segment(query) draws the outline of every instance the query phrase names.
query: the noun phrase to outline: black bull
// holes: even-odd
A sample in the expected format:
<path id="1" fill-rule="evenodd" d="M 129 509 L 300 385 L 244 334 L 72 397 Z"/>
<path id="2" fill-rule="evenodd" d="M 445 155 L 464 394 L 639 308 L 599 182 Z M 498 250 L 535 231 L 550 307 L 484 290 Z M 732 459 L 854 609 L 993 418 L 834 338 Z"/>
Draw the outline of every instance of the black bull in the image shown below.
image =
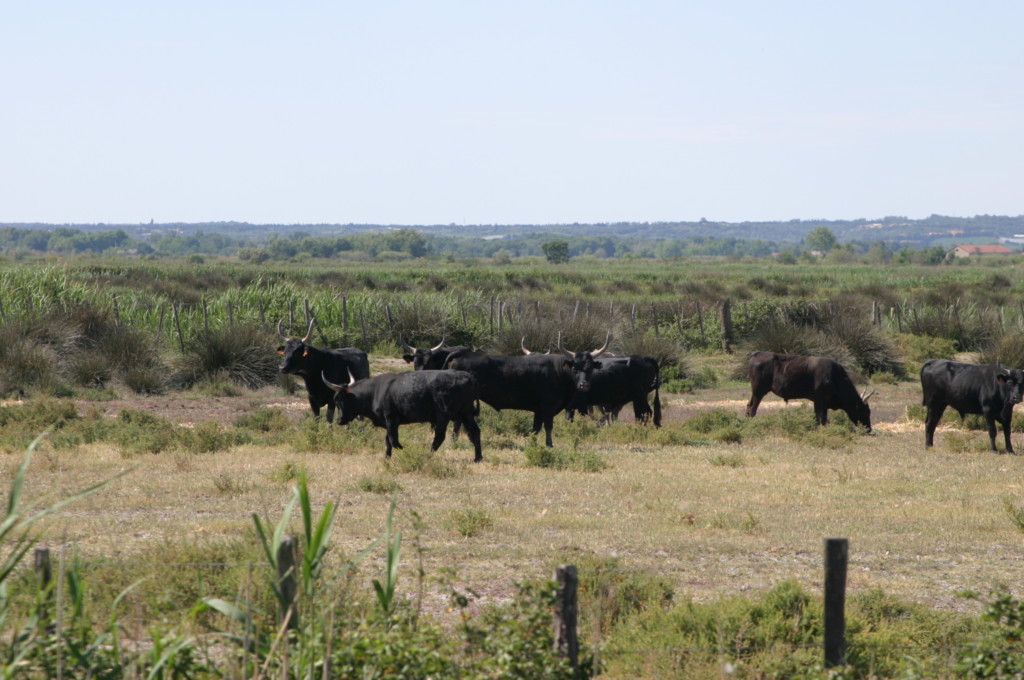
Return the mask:
<path id="1" fill-rule="evenodd" d="M 482 461 L 480 429 L 475 421 L 477 393 L 476 382 L 470 374 L 462 371 L 425 370 L 399 373 L 386 373 L 364 380 L 350 380 L 348 384 L 338 385 L 324 378 L 323 383 L 335 396 L 334 403 L 338 412 L 337 424 L 345 424 L 360 416 L 370 419 L 376 426 L 385 428 L 386 457 L 391 457 L 392 448 L 402 448 L 398 434 L 399 425 L 425 422 L 433 424 L 434 434 L 431 450 L 437 450 L 445 439 L 447 426 L 451 422 L 464 428 L 474 447 L 474 462 Z"/>
<path id="2" fill-rule="evenodd" d="M 600 365 L 593 358 L 603 350 L 594 353 L 586 352 L 575 353 L 577 358 L 533 353 L 523 356 L 490 355 L 467 351 L 451 354 L 445 368 L 467 371 L 477 379 L 480 400 L 497 410 L 508 409 L 530 411 L 534 413 L 533 432 L 538 433 L 543 425 L 547 446 L 553 446 L 552 433 L 554 416 L 569 406 L 577 390 L 588 391 L 590 374 Z"/>
<path id="3" fill-rule="evenodd" d="M 1011 426 L 1013 405 L 1021 401 L 1024 373 L 1019 369 L 1011 369 L 997 365 L 975 365 L 941 359 L 931 359 L 924 363 L 921 370 L 921 380 L 923 395 L 923 404 L 926 408 L 925 447 L 933 446 L 934 431 L 947 406 L 951 406 L 962 418 L 967 414 L 981 414 L 986 419 L 991 451 L 997 451 L 995 442 L 997 421 L 1002 425 L 1007 453 L 1014 453 L 1011 441 Z"/>
<path id="4" fill-rule="evenodd" d="M 590 390 L 586 392 L 577 392 L 566 415 L 570 420 L 575 410 L 589 415 L 594 407 L 599 407 L 605 412 L 607 420 L 614 420 L 623 406 L 632 401 L 635 421 L 642 424 L 652 422 L 658 428 L 661 424 L 660 379 L 658 361 L 652 356 L 632 355 L 627 357 L 601 358 L 601 369 L 593 371 L 590 377 Z M 653 410 L 648 400 L 648 393 L 654 391 Z"/>
<path id="5" fill-rule="evenodd" d="M 318 418 L 322 407 L 327 406 L 327 421 L 333 420 L 334 408 L 334 392 L 323 383 L 322 376 L 333 382 L 343 382 L 349 380 L 350 375 L 358 379 L 367 378 L 370 374 L 368 358 L 364 351 L 353 347 L 337 349 L 320 349 L 309 344 L 315 322 L 313 318 L 304 338 L 285 338 L 285 343 L 276 349 L 281 356 L 280 373 L 299 375 L 303 379 L 314 418 Z"/>
<path id="6" fill-rule="evenodd" d="M 786 401 L 793 399 L 810 399 L 813 403 L 817 422 L 821 425 L 827 424 L 828 410 L 843 410 L 854 424 L 863 425 L 871 432 L 870 409 L 865 398 L 861 397 L 843 366 L 830 358 L 760 352 L 755 352 L 750 355 L 748 375 L 751 385 L 752 395 L 746 409 L 746 416 L 754 416 L 763 397 L 771 391 Z"/>

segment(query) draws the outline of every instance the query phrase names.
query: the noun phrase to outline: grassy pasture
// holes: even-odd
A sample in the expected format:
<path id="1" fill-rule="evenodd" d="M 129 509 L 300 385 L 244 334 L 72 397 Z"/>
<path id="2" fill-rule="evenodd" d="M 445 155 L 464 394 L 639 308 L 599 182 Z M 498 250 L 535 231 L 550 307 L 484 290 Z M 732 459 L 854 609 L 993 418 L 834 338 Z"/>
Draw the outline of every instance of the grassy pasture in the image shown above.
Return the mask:
<path id="1" fill-rule="evenodd" d="M 942 609 L 970 608 L 956 591 L 1019 584 L 1024 573 L 1019 557 L 1021 534 L 1006 506 L 1024 504 L 1024 458 L 987 453 L 987 435 L 944 424 L 931 451 L 923 449 L 923 425 L 906 417 L 907 406 L 919 402 L 919 387 L 911 382 L 881 386 L 872 398 L 875 430 L 870 436 L 833 426 L 815 436 L 791 438 L 771 431 L 783 410 L 811 418 L 808 404 L 767 397 L 753 424 L 766 423 L 763 432 L 744 430 L 739 443 L 726 443 L 687 428 L 687 422 L 709 413 L 721 418 L 741 413 L 749 393 L 741 382 L 724 382 L 719 388 L 683 395 L 665 395 L 665 428 L 636 427 L 628 414 L 613 427 L 558 421 L 554 435 L 558 451 L 595 453 L 606 466 L 596 471 L 532 467 L 525 462 L 531 441 L 521 433 L 529 421 L 515 412 L 498 415 L 485 406 L 482 418 L 485 462 L 473 466 L 468 441 L 446 442 L 431 465 L 423 465 L 430 437 L 427 426 L 402 426 L 404 450 L 389 463 L 383 461 L 383 431 L 360 424 L 347 431 L 310 426 L 303 397 L 268 388 L 236 397 L 212 398 L 194 394 L 93 404 L 112 414 L 130 402 L 197 429 L 213 417 L 222 425 L 264 406 L 284 411 L 286 422 L 275 438 L 204 453 L 180 447 L 152 455 L 105 443 L 63 448 L 45 445 L 33 464 L 28 491 L 32 497 L 53 498 L 131 467 L 132 471 L 116 485 L 46 520 L 44 541 L 90 559 L 146 563 L 148 554 L 174 555 L 169 546 L 190 543 L 217 545 L 250 535 L 251 512 L 276 518 L 299 468 L 307 469 L 314 501 L 334 500 L 341 507 L 335 544 L 345 555 L 353 555 L 379 535 L 391 492 L 396 494 L 402 525 L 409 531 L 411 510 L 422 518 L 427 573 L 451 567 L 486 599 L 507 597 L 516 579 L 547 575 L 553 564 L 581 555 L 619 558 L 625 568 L 657 572 L 675 584 L 676 592 L 706 601 L 728 593 L 764 591 L 789 578 L 815 591 L 820 587 L 822 537 L 843 535 L 851 540 L 850 589 L 882 588 L 888 593 Z M 19 456 L 3 456 L 3 474 L 11 475 Z M 434 609 L 442 610 L 443 595 L 435 592 Z"/>

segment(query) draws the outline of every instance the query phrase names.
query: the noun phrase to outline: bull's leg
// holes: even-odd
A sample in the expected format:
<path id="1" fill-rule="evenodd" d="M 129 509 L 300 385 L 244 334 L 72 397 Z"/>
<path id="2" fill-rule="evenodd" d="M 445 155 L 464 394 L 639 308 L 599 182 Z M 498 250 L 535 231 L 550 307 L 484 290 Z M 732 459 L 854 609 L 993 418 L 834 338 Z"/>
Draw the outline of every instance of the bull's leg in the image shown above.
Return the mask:
<path id="1" fill-rule="evenodd" d="M 327 422 L 330 424 L 334 423 L 335 403 L 331 400 L 327 405 L 327 415 L 326 413 Z"/>
<path id="2" fill-rule="evenodd" d="M 534 412 L 534 418 L 532 428 L 533 435 L 539 433 L 543 424 L 544 424 L 544 420 L 540 412 Z"/>
<path id="3" fill-rule="evenodd" d="M 434 425 L 434 438 L 431 446 L 431 450 L 434 451 L 438 450 L 445 439 L 447 427 L 451 420 L 446 416 L 438 416 Z M 456 420 L 456 425 L 459 423 Z"/>
<path id="4" fill-rule="evenodd" d="M 552 413 L 544 417 L 543 422 L 546 438 L 546 445 L 549 447 L 553 447 L 552 430 L 554 417 Z"/>
<path id="5" fill-rule="evenodd" d="M 646 425 L 651 420 L 652 411 L 645 394 L 641 397 L 633 399 L 634 416 L 637 423 Z"/>
<path id="6" fill-rule="evenodd" d="M 400 444 L 398 434 L 399 424 L 397 420 L 385 420 L 385 426 L 388 438 L 390 439 L 390 445 L 401 450 L 404 447 Z"/>
<path id="7" fill-rule="evenodd" d="M 759 393 L 758 391 L 754 390 L 746 408 L 746 416 L 751 417 L 755 416 L 760 403 L 763 398 L 768 392 Z"/>
<path id="8" fill-rule="evenodd" d="M 827 425 L 828 421 L 828 408 L 827 404 L 820 404 L 816 402 L 814 405 L 817 423 L 822 426 Z"/>
<path id="9" fill-rule="evenodd" d="M 997 430 L 996 425 L 997 421 L 995 416 L 989 413 L 985 413 L 984 416 L 986 420 L 987 428 L 990 440 L 990 450 L 993 452 L 998 452 L 995 441 Z"/>
<path id="10" fill-rule="evenodd" d="M 462 419 L 466 433 L 474 448 L 475 455 L 474 462 L 482 462 L 481 432 L 479 427 L 472 416 L 470 416 Z"/>
<path id="11" fill-rule="evenodd" d="M 313 416 L 314 420 L 319 419 L 320 415 L 320 404 L 311 394 L 308 399 Z"/>
<path id="12" fill-rule="evenodd" d="M 1006 453 L 1014 454 L 1015 453 L 1012 446 L 1011 437 L 1011 432 L 1012 416 L 1005 418 L 1000 418 L 999 421 L 1002 426 L 1005 442 Z M 994 430 L 994 423 L 993 421 L 992 442 L 992 450 L 995 451 L 994 438 L 995 435 Z"/>
<path id="13" fill-rule="evenodd" d="M 939 423 L 946 408 L 946 403 L 933 403 L 931 404 L 926 404 L 925 433 L 925 444 L 926 448 L 933 446 L 934 432 L 938 423 Z"/>
<path id="14" fill-rule="evenodd" d="M 392 454 L 392 445 L 390 437 L 390 434 L 386 432 L 385 435 L 385 445 L 386 449 L 385 456 L 386 458 L 390 458 Z"/>

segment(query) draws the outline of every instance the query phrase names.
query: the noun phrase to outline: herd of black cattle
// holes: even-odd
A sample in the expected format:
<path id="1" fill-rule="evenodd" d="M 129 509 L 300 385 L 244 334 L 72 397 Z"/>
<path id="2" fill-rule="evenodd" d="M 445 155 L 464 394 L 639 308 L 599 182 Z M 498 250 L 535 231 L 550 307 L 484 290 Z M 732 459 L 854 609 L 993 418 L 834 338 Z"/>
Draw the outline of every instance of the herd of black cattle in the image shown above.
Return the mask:
<path id="1" fill-rule="evenodd" d="M 398 436 L 399 424 L 432 423 L 434 428 L 433 451 L 443 443 L 449 422 L 465 430 L 474 447 L 476 461 L 482 461 L 480 429 L 476 422 L 480 400 L 496 409 L 528 410 L 534 414 L 533 433 L 545 429 L 546 445 L 552 446 L 553 417 L 564 410 L 568 417 L 600 411 L 606 420 L 614 420 L 625 405 L 632 402 L 636 423 L 661 425 L 660 380 L 658 361 L 649 355 L 609 356 L 607 339 L 602 347 L 589 351 L 575 352 L 558 346 L 556 354 L 532 352 L 522 343 L 523 355 L 488 355 L 464 346 L 417 348 L 406 345 L 404 359 L 415 370 L 371 376 L 366 352 L 355 348 L 321 349 L 310 344 L 316 319 L 312 319 L 303 338 L 287 338 L 277 351 L 284 356 L 279 371 L 303 377 L 314 418 L 326 405 L 328 421 L 345 424 L 360 416 L 385 429 L 386 457 L 401 446 Z M 992 451 L 996 451 L 996 422 L 1002 425 L 1007 453 L 1013 453 L 1010 434 L 1013 405 L 1021 401 L 1024 372 L 997 365 L 978 365 L 931 358 L 921 368 L 923 404 L 926 408 L 926 448 L 933 444 L 934 431 L 948 405 L 961 415 L 982 414 L 986 420 Z M 828 410 L 844 410 L 852 422 L 871 431 L 869 394 L 860 395 L 844 368 L 831 358 L 760 352 L 751 353 L 748 372 L 752 394 L 746 409 L 747 416 L 754 416 L 763 397 L 771 392 L 784 399 L 808 399 L 813 402 L 817 423 L 826 425 Z M 653 409 L 647 398 L 653 392 Z"/>

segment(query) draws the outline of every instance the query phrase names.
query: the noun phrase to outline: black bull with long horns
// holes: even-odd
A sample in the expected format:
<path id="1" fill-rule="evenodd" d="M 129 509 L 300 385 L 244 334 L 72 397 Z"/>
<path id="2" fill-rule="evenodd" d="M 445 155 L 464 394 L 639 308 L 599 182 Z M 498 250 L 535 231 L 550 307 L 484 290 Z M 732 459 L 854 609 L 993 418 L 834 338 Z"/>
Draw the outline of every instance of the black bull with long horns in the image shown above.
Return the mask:
<path id="1" fill-rule="evenodd" d="M 763 397 L 771 392 L 787 401 L 793 399 L 810 399 L 813 403 L 818 425 L 825 425 L 828 421 L 828 410 L 843 410 L 854 424 L 863 425 L 871 432 L 870 409 L 866 400 L 871 395 L 861 396 L 842 365 L 830 358 L 762 352 L 751 352 L 748 370 L 752 394 L 746 409 L 746 416 L 754 416 Z"/>
<path id="2" fill-rule="evenodd" d="M 322 375 L 335 382 L 348 381 L 350 373 L 357 379 L 368 378 L 370 374 L 369 362 L 365 351 L 353 347 L 334 349 L 321 349 L 310 344 L 316 322 L 315 316 L 309 323 L 306 334 L 303 338 L 286 337 L 279 321 L 278 331 L 285 343 L 276 349 L 281 356 L 280 373 L 298 375 L 303 379 L 314 418 L 318 418 L 322 407 L 327 406 L 327 420 L 332 422 L 334 414 L 334 392 L 323 383 Z"/>
<path id="3" fill-rule="evenodd" d="M 466 371 L 473 375 L 479 388 L 479 399 L 497 410 L 509 409 L 531 411 L 534 415 L 532 430 L 536 435 L 544 427 L 547 446 L 553 446 L 552 433 L 554 416 L 569 406 L 577 391 L 587 391 L 590 387 L 590 375 L 601 366 L 597 358 L 608 349 L 608 338 L 603 347 L 589 352 L 574 352 L 563 349 L 561 354 L 542 354 L 529 351 L 525 346 L 525 339 L 521 344 L 525 356 L 490 355 L 468 350 L 451 353 L 444 368 Z"/>

